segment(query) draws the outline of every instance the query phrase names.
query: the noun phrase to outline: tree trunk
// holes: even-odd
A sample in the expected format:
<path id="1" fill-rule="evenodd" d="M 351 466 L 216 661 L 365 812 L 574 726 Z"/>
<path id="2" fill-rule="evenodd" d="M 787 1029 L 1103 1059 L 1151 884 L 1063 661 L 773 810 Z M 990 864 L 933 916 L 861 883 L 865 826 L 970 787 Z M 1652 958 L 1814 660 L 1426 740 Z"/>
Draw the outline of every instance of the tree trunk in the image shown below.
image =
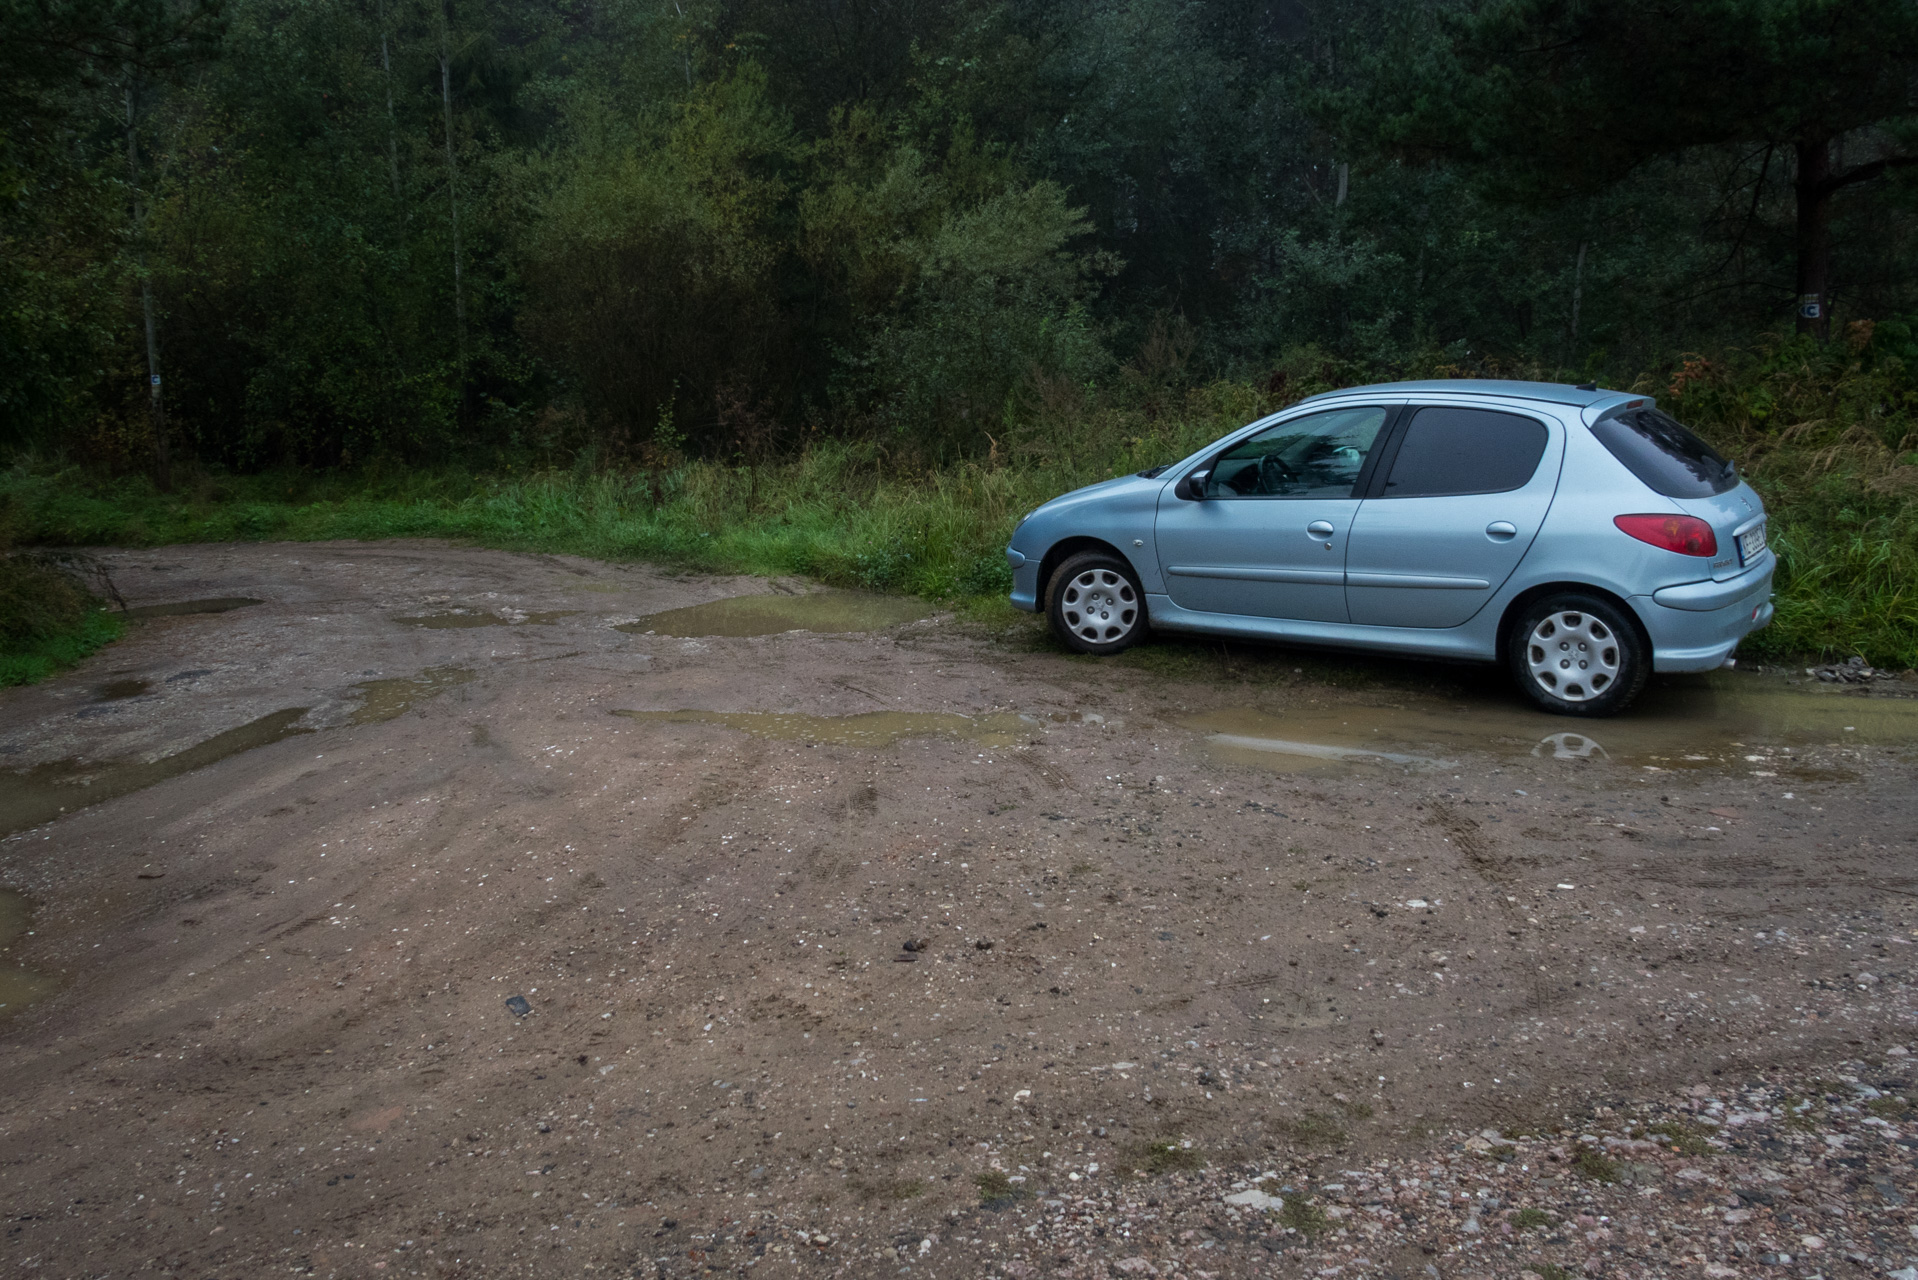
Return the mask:
<path id="1" fill-rule="evenodd" d="M 457 350 L 461 381 L 460 398 L 464 403 L 466 374 L 466 320 L 463 292 L 463 273 L 459 197 L 459 177 L 453 131 L 454 122 L 450 84 L 450 24 L 447 11 L 448 6 L 442 6 L 441 18 L 440 68 L 442 73 L 442 98 L 445 153 L 451 221 L 453 279 Z"/>
<path id="2" fill-rule="evenodd" d="M 163 493 L 171 491 L 170 461 L 159 357 L 155 307 L 144 240 L 146 211 L 140 188 L 140 171 L 137 135 L 137 85 L 132 67 L 127 67 L 125 133 L 130 199 L 130 223 L 136 247 L 136 263 L 139 274 L 149 383 L 149 409 L 154 432 L 155 486 Z"/>
<path id="3" fill-rule="evenodd" d="M 397 203 L 401 194 L 399 168 L 397 154 L 397 130 L 387 25 L 384 3 L 378 9 L 381 45 L 381 59 L 384 79 L 388 120 L 388 139 L 389 161 L 392 190 Z"/>
<path id="4" fill-rule="evenodd" d="M 1829 300 L 1831 251 L 1830 236 L 1830 204 L 1834 188 L 1830 138 L 1822 137 L 1796 145 L 1797 171 L 1795 184 L 1797 281 L 1796 332 L 1815 335 L 1821 342 L 1829 337 Z"/>
<path id="5" fill-rule="evenodd" d="M 1568 344 L 1571 356 L 1576 359 L 1578 334 L 1580 325 L 1582 301 L 1582 281 L 1589 243 L 1581 240 L 1576 257 L 1574 288 L 1572 296 Z"/>

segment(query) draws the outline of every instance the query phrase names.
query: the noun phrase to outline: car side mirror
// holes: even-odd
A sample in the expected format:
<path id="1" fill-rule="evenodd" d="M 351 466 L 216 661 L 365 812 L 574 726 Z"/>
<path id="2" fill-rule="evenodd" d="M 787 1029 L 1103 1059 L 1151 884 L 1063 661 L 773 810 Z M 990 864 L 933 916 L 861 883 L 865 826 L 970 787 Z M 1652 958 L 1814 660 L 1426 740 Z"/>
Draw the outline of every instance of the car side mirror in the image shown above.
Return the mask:
<path id="1" fill-rule="evenodd" d="M 1186 500 L 1195 501 L 1205 501 L 1207 484 L 1211 473 L 1207 467 L 1190 473 L 1179 482 L 1174 491 L 1176 497 Z"/>

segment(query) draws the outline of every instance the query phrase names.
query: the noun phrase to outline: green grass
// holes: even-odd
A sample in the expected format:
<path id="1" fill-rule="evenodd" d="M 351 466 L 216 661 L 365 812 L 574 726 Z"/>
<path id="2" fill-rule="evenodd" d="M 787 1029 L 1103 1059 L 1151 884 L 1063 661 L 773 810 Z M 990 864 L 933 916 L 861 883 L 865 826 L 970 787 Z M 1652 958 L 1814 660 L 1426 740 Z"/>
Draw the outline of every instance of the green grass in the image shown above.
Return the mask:
<path id="1" fill-rule="evenodd" d="M 941 467 L 920 467 L 872 445 L 824 442 L 791 459 L 750 467 L 691 461 L 657 474 L 555 470 L 481 475 L 456 468 L 373 468 L 349 474 L 198 475 L 161 495 L 142 477 L 100 478 L 79 467 L 21 458 L 0 475 L 0 500 L 20 542 L 47 545 L 153 545 L 207 541 L 450 538 L 496 547 L 648 561 L 718 571 L 805 575 L 827 583 L 984 603 L 1004 596 L 1011 583 L 1002 548 L 1027 511 L 1066 490 L 1178 458 L 1269 407 L 1252 388 L 1223 384 L 1193 391 L 1182 414 L 1152 423 L 1105 411 L 1009 434 L 1006 453 Z"/>
<path id="2" fill-rule="evenodd" d="M 1291 1229 L 1308 1238 L 1312 1238 L 1324 1233 L 1331 1225 L 1329 1217 L 1321 1207 L 1301 1196 L 1292 1196 L 1286 1198 L 1279 1215 L 1280 1225 Z"/>
<path id="3" fill-rule="evenodd" d="M 1033 1194 L 1024 1184 L 1012 1182 L 1009 1175 L 1001 1171 L 994 1170 L 979 1174 L 974 1178 L 982 1205 L 1002 1207 L 1009 1202 L 1030 1198 Z"/>
<path id="4" fill-rule="evenodd" d="M 0 688 L 35 683 L 73 664 L 121 636 L 125 623 L 115 614 L 95 607 L 87 611 L 77 626 L 69 631 L 6 647 L 0 654 Z"/>
<path id="5" fill-rule="evenodd" d="M 1334 1146 L 1346 1141 L 1346 1129 L 1338 1116 L 1330 1112 L 1308 1111 L 1291 1120 L 1279 1122 L 1278 1127 L 1284 1135 L 1301 1146 Z"/>
<path id="6" fill-rule="evenodd" d="M 371 467 L 351 473 L 189 474 L 174 494 L 159 494 L 142 477 L 104 479 L 80 467 L 22 457 L 0 475 L 0 511 L 18 544 L 143 546 L 197 541 L 446 538 L 494 547 L 657 562 L 702 570 L 805 575 L 829 584 L 918 594 L 1003 618 L 1009 575 L 1001 551 L 1021 515 L 1061 492 L 1183 456 L 1278 403 L 1250 385 L 1219 383 L 1189 390 L 1182 401 L 1141 408 L 1055 387 L 981 459 L 932 467 L 875 443 L 822 442 L 792 459 L 751 467 L 690 460 L 662 473 L 549 470 L 480 474 L 454 467 Z M 1635 384 L 1732 454 L 1767 502 L 1779 565 L 1776 620 L 1744 643 L 1743 655 L 1762 660 L 1863 656 L 1875 666 L 1918 667 L 1918 391 L 1900 359 L 1857 345 L 1775 341 L 1639 379 Z M 1172 667 L 1217 665 L 1209 649 L 1147 649 L 1140 660 Z M 1372 370 L 1338 367 L 1340 380 L 1454 372 L 1443 367 Z M 1292 380 L 1295 394 L 1329 388 L 1328 374 Z"/>
<path id="7" fill-rule="evenodd" d="M 1155 1177 L 1173 1173 L 1194 1172 L 1203 1168 L 1207 1160 L 1200 1151 L 1183 1145 L 1178 1140 L 1158 1139 L 1129 1144 L 1120 1151 L 1120 1167 Z"/>
<path id="8" fill-rule="evenodd" d="M 1526 1207 L 1515 1212 L 1510 1220 L 1516 1230 L 1522 1231 L 1549 1226 L 1553 1220 L 1545 1210 L 1534 1207 Z"/>
<path id="9" fill-rule="evenodd" d="M 1774 621 L 1741 645 L 1741 653 L 1756 658 L 1864 656 L 1873 666 L 1918 667 L 1918 366 L 1910 350 L 1880 351 L 1866 333 L 1854 332 L 1849 342 L 1768 339 L 1716 359 L 1692 358 L 1670 376 L 1641 378 L 1637 386 L 1725 450 L 1766 501 L 1770 540 L 1779 560 Z"/>
<path id="10" fill-rule="evenodd" d="M 1620 1172 L 1616 1161 L 1605 1155 L 1598 1147 L 1582 1143 L 1573 1156 L 1573 1166 L 1582 1175 L 1595 1181 L 1606 1183 L 1618 1182 Z"/>
<path id="11" fill-rule="evenodd" d="M 1704 1130 L 1681 1119 L 1668 1119 L 1650 1126 L 1646 1132 L 1659 1138 L 1676 1151 L 1691 1156 L 1711 1155 L 1714 1150 L 1706 1140 Z"/>
<path id="12" fill-rule="evenodd" d="M 105 610 L 101 596 L 114 594 L 97 563 L 85 555 L 11 550 L 0 540 L 0 687 L 32 683 L 76 662 L 121 635 L 123 620 Z M 7 532 L 4 523 L 0 523 L 0 538 Z"/>

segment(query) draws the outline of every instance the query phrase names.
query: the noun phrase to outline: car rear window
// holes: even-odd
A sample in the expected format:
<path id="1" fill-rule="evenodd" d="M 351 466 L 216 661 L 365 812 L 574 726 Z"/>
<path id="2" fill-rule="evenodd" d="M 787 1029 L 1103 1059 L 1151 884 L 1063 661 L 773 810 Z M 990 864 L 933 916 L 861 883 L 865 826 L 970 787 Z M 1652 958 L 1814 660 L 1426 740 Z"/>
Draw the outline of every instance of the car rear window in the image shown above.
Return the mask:
<path id="1" fill-rule="evenodd" d="M 1384 492 L 1387 498 L 1451 496 L 1505 492 L 1525 486 L 1536 470 L 1549 438 L 1544 424 L 1529 417 L 1486 410 L 1434 406 L 1417 409 L 1394 458 Z"/>
<path id="2" fill-rule="evenodd" d="M 1655 492 L 1671 498 L 1696 498 L 1720 495 L 1738 484 L 1735 466 L 1683 425 L 1654 408 L 1644 407 L 1609 415 L 1593 425 L 1591 430 L 1617 460 Z"/>

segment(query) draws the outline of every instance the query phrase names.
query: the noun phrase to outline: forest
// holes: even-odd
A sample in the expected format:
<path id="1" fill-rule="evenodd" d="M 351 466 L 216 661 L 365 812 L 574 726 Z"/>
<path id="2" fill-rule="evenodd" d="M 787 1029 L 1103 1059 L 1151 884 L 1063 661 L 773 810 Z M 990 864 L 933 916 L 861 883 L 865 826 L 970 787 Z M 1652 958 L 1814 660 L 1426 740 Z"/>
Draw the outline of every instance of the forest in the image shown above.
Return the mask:
<path id="1" fill-rule="evenodd" d="M 1065 488 L 1172 458 L 1259 413 L 1336 385 L 1409 377 L 1526 377 L 1641 389 L 1732 453 L 1770 503 L 1781 561 L 1778 620 L 1748 651 L 1918 666 L 1918 10 L 1909 0 L 220 0 L 0 0 L 0 682 L 34 678 L 111 637 L 117 624 L 57 547 L 230 538 L 436 536 L 812 577 L 988 605 L 1004 588 L 1003 540 L 1022 512 Z"/>

